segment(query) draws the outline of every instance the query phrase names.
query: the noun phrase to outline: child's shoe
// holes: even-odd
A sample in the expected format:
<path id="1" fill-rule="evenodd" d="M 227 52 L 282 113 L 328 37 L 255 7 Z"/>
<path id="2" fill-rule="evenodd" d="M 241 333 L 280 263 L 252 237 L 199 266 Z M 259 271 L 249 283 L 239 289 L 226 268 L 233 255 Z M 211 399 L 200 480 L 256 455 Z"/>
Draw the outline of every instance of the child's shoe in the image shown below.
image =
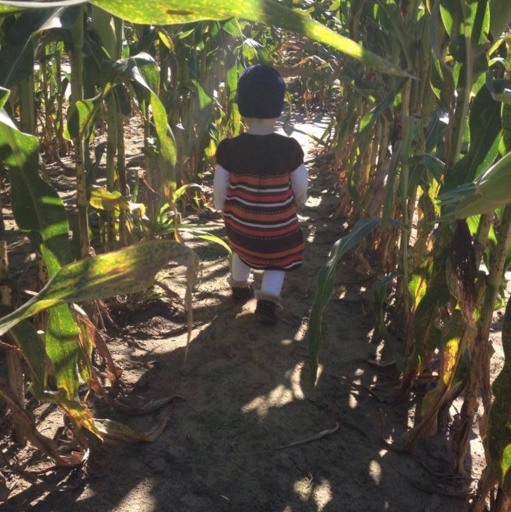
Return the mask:
<path id="1" fill-rule="evenodd" d="M 232 287 L 232 299 L 234 303 L 242 305 L 249 301 L 250 299 L 254 297 L 254 290 L 252 286 L 249 285 L 244 287 Z"/>
<path id="2" fill-rule="evenodd" d="M 232 290 L 231 294 L 232 300 L 235 304 L 243 305 L 247 302 L 254 297 L 254 290 L 252 286 L 252 275 L 248 280 L 244 281 L 237 281 L 231 278 L 229 278 L 228 282 Z"/>
<path id="3" fill-rule="evenodd" d="M 269 325 L 274 325 L 278 323 L 279 317 L 277 311 L 280 307 L 280 297 L 275 296 L 266 294 L 260 291 L 256 292 L 257 304 L 255 314 L 259 321 L 264 324 Z"/>

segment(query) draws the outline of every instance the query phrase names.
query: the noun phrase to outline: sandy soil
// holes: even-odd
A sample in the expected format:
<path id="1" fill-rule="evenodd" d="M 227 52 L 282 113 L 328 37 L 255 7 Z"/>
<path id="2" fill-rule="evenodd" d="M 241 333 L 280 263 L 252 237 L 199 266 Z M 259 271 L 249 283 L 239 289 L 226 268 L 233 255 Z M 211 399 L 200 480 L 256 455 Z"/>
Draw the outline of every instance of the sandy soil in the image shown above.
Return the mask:
<path id="1" fill-rule="evenodd" d="M 109 345 L 116 362 L 122 367 L 129 397 L 148 399 L 177 394 L 186 400 L 178 402 L 163 434 L 153 443 L 128 446 L 95 446 L 88 467 L 75 470 L 64 482 L 29 487 L 14 493 L 0 509 L 17 511 L 132 512 L 168 511 L 183 512 L 385 512 L 460 512 L 465 510 L 465 491 L 481 471 L 482 451 L 476 435 L 465 479 L 443 477 L 448 461 L 446 435 L 438 435 L 411 454 L 398 450 L 400 435 L 411 423 L 414 405 L 381 403 L 367 391 L 370 384 L 395 379 L 393 368 L 377 368 L 370 364 L 374 350 L 370 304 L 370 285 L 347 258 L 339 267 L 338 286 L 342 293 L 334 298 L 325 312 L 321 378 L 315 389 L 310 385 L 305 338 L 317 273 L 334 241 L 343 234 L 343 223 L 329 218 L 336 200 L 330 177 L 311 166 L 310 198 L 302 213 L 302 225 L 308 241 L 304 267 L 288 275 L 283 289 L 284 306 L 278 326 L 262 328 L 253 316 L 255 300 L 242 307 L 231 304 L 227 282 L 228 256 L 221 247 L 194 242 L 201 259 L 201 272 L 194 299 L 194 330 L 187 363 L 183 366 L 186 339 L 183 311 L 156 302 L 147 308 L 136 308 L 128 315 L 116 318 L 125 330 L 115 333 Z M 144 417 L 124 416 L 100 405 L 97 414 L 121 420 L 133 428 L 146 429 L 157 420 L 155 415 Z M 210 211 L 197 219 L 223 233 L 220 215 Z M 314 129 L 306 124 L 297 126 L 294 134 L 310 149 L 310 142 L 304 132 Z M 177 267 L 166 276 L 177 288 L 182 277 Z"/>

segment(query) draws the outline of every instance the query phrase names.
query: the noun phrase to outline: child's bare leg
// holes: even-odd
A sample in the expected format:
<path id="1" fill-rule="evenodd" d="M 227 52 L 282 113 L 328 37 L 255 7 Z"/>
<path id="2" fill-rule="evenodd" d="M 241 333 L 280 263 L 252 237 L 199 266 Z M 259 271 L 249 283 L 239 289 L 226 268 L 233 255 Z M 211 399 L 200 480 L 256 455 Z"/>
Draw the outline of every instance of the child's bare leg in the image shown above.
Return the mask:
<path id="1" fill-rule="evenodd" d="M 257 303 L 256 314 L 261 322 L 272 325 L 278 322 L 278 317 L 276 311 L 280 305 L 281 301 L 280 295 L 285 277 L 285 272 L 278 270 L 266 270 L 264 273 L 261 288 L 261 290 L 256 292 Z"/>
<path id="2" fill-rule="evenodd" d="M 253 295 L 253 289 L 251 285 L 253 280 L 252 270 L 240 259 L 236 253 L 233 253 L 231 268 L 231 276 L 229 283 L 232 289 L 232 295 L 233 301 L 239 304 L 243 304 L 249 300 Z"/>

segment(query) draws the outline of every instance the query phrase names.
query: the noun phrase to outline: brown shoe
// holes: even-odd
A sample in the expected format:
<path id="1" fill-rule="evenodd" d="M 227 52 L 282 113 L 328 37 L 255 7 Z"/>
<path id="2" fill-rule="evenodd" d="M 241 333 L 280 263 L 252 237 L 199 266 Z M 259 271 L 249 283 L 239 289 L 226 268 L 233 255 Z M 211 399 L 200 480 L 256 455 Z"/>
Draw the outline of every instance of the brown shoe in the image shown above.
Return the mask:
<path id="1" fill-rule="evenodd" d="M 235 304 L 243 305 L 244 304 L 254 297 L 254 290 L 252 286 L 248 286 L 244 287 L 232 287 L 232 299 Z"/>
<path id="2" fill-rule="evenodd" d="M 255 313 L 256 316 L 261 323 L 268 325 L 273 325 L 278 324 L 279 318 L 276 312 L 277 307 L 277 303 L 262 299 L 257 300 L 257 305 Z"/>

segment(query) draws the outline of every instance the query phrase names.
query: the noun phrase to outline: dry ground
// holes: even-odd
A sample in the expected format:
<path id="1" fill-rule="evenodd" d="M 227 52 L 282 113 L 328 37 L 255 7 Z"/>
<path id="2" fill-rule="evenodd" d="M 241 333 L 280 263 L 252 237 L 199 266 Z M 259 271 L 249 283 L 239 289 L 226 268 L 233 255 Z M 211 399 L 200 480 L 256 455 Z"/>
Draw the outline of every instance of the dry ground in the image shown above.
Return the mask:
<path id="1" fill-rule="evenodd" d="M 461 512 L 465 509 L 463 491 L 481 471 L 482 449 L 475 433 L 466 479 L 456 480 L 442 476 L 449 461 L 445 436 L 440 434 L 411 454 L 398 450 L 400 435 L 411 421 L 410 404 L 392 405 L 376 400 L 367 390 L 372 383 L 395 379 L 394 368 L 376 368 L 369 363 L 377 347 L 372 343 L 373 328 L 370 307 L 370 286 L 346 258 L 339 269 L 338 282 L 340 293 L 331 302 L 325 313 L 321 379 L 315 388 L 310 386 L 305 335 L 318 269 L 325 260 L 333 243 L 344 232 L 342 223 L 329 217 L 336 199 L 330 178 L 311 167 L 310 198 L 302 213 L 302 225 L 308 241 L 304 268 L 288 274 L 283 291 L 284 305 L 281 322 L 275 327 L 261 327 L 253 317 L 254 300 L 243 307 L 231 305 L 227 281 L 229 259 L 221 247 L 194 242 L 201 257 L 201 272 L 194 299 L 194 330 L 187 363 L 183 366 L 186 338 L 183 313 L 159 302 L 117 318 L 125 330 L 114 334 L 109 346 L 117 363 L 124 368 L 124 379 L 131 397 L 158 398 L 168 395 L 181 395 L 185 400 L 177 404 L 165 431 L 154 443 L 129 446 L 96 446 L 87 468 L 74 471 L 64 483 L 53 486 L 50 471 L 46 486 L 25 487 L 13 478 L 14 491 L 0 509 L 16 511 L 131 512 L 317 512 Z M 155 417 L 126 417 L 100 406 L 96 414 L 115 418 L 135 428 L 145 429 L 156 421 Z M 223 233 L 220 216 L 212 211 L 199 219 Z M 294 135 L 310 148 L 308 137 L 297 130 Z M 181 278 L 178 268 L 168 277 L 175 285 Z M 303 132 L 314 130 L 313 123 L 296 126 Z M 285 447 L 305 439 L 310 442 Z M 317 434 L 326 434 L 317 439 L 308 439 Z"/>

